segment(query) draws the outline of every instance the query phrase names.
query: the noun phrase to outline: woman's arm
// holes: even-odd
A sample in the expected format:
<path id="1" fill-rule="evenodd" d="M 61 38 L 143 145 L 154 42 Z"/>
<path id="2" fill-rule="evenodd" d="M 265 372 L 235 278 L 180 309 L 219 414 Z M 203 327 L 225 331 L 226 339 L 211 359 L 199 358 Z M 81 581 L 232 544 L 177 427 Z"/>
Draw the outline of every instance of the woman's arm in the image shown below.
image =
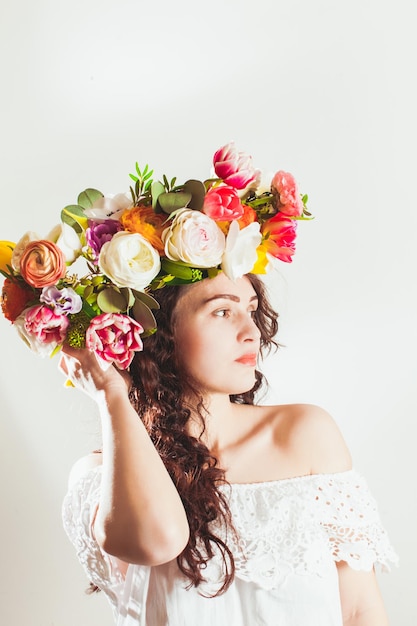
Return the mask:
<path id="1" fill-rule="evenodd" d="M 339 584 L 344 626 L 388 626 L 388 621 L 374 571 L 356 571 L 349 567 L 346 562 L 340 562 L 337 564 L 339 579 Z"/>
<path id="2" fill-rule="evenodd" d="M 103 480 L 99 505 L 94 525 L 94 532 L 99 545 L 107 552 L 126 562 L 148 565 L 155 565 L 170 561 L 182 552 L 188 540 L 189 530 L 185 511 L 178 493 L 142 422 L 132 407 L 128 397 L 128 386 L 125 378 L 113 366 L 104 371 L 100 368 L 94 355 L 87 351 L 65 348 L 60 366 L 76 387 L 85 392 L 97 402 L 101 418 L 103 443 Z"/>

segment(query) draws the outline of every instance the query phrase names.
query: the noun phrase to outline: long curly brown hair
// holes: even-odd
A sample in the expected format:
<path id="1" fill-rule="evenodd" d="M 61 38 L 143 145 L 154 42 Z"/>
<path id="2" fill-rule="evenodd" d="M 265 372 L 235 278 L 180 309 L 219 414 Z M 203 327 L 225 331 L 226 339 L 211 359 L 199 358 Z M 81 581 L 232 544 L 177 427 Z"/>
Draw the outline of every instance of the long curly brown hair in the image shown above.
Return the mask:
<path id="1" fill-rule="evenodd" d="M 219 487 L 226 482 L 223 469 L 218 466 L 218 461 L 202 441 L 186 432 L 191 413 L 185 399 L 192 393 L 198 400 L 197 404 L 202 434 L 204 430 L 204 404 L 198 389 L 190 381 L 179 358 L 174 333 L 174 317 L 176 305 L 183 287 L 167 286 L 153 294 L 162 307 L 156 313 L 158 328 L 156 333 L 144 339 L 144 350 L 135 356 L 130 369 L 133 382 L 130 399 L 143 422 L 173 481 L 182 500 L 188 520 L 190 536 L 187 546 L 177 558 L 178 567 L 190 581 L 190 585 L 197 586 L 204 581 L 203 572 L 208 560 L 213 557 L 215 549 L 219 550 L 224 562 L 224 578 L 215 596 L 223 593 L 230 585 L 234 577 L 235 568 L 233 556 L 227 544 L 213 532 L 213 521 L 218 520 L 233 532 L 233 526 L 227 501 Z M 254 318 L 261 335 L 261 354 L 278 345 L 274 339 L 278 329 L 277 314 L 270 305 L 264 284 L 256 275 L 247 275 L 259 299 L 259 305 Z M 256 382 L 252 389 L 242 394 L 230 396 L 232 403 L 253 404 L 255 396 L 265 381 L 261 373 L 256 370 Z"/>

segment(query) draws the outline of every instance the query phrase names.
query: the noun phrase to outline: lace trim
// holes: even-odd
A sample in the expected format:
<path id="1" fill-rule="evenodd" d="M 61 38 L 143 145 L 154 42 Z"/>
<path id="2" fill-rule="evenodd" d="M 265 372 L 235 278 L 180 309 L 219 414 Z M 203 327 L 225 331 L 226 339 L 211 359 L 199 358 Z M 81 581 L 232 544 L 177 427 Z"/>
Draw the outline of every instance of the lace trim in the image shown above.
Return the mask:
<path id="1" fill-rule="evenodd" d="M 243 580 L 255 583 L 266 589 L 278 588 L 290 574 L 327 576 L 334 571 L 334 561 L 345 561 L 355 570 L 370 570 L 376 563 L 389 570 L 388 562 L 397 563 L 397 557 L 381 524 L 376 504 L 364 479 L 352 470 L 335 474 L 306 476 L 262 483 L 227 485 L 223 487 L 228 497 L 234 524 L 238 538 L 224 528 L 216 527 L 216 531 L 227 541 L 235 556 L 236 576 Z M 106 592 L 115 605 L 123 583 L 123 576 L 112 558 L 101 551 L 91 533 L 91 521 L 98 501 L 101 476 L 100 468 L 95 468 L 86 475 L 65 498 L 63 509 L 64 527 L 77 552 L 78 557 L 91 580 Z M 221 578 L 222 562 L 218 555 L 209 561 L 205 574 L 207 581 L 215 583 Z"/>
<path id="2" fill-rule="evenodd" d="M 78 481 L 72 490 L 68 492 L 63 501 L 62 516 L 64 529 L 75 548 L 77 556 L 89 580 L 105 592 L 112 605 L 116 608 L 124 586 L 124 576 L 117 565 L 117 561 L 101 550 L 92 533 L 92 525 L 99 498 L 101 479 L 101 472 L 94 468 Z"/>
<path id="3" fill-rule="evenodd" d="M 335 474 L 305 476 L 263 483 L 247 484 L 234 484 L 225 488 L 228 495 L 234 523 L 239 540 L 227 537 L 235 556 L 236 576 L 244 580 L 255 582 L 267 590 L 281 585 L 289 574 L 326 576 L 334 569 L 334 561 L 345 561 L 355 570 L 370 570 L 377 562 L 384 570 L 389 570 L 388 561 L 397 562 L 397 557 L 390 544 L 379 517 L 377 507 L 364 479 L 352 470 Z M 213 563 L 213 575 L 218 575 L 219 562 Z M 209 562 L 207 574 L 212 581 Z M 224 534 L 218 527 L 217 532 Z"/>

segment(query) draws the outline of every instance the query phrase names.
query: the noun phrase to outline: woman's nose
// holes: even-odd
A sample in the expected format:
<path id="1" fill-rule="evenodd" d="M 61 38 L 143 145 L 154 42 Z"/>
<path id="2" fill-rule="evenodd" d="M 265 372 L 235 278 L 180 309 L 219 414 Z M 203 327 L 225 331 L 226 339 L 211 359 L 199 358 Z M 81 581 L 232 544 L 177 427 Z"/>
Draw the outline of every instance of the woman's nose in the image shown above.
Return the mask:
<path id="1" fill-rule="evenodd" d="M 242 340 L 247 341 L 259 341 L 261 335 L 260 330 L 252 316 L 244 316 L 242 321 L 242 325 L 240 331 L 240 335 Z"/>

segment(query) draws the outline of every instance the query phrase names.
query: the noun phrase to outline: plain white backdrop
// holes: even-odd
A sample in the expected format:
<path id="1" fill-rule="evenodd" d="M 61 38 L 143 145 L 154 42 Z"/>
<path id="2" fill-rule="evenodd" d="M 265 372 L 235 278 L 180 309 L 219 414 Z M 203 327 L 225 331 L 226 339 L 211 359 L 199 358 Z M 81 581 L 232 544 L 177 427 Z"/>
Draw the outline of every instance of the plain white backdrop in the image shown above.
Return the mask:
<path id="1" fill-rule="evenodd" d="M 215 149 L 233 139 L 239 148 L 253 155 L 256 166 L 268 170 L 287 169 L 295 175 L 316 219 L 300 225 L 295 261 L 267 278 L 281 317 L 280 340 L 285 346 L 264 365 L 271 385 L 268 402 L 317 402 L 332 413 L 350 445 L 356 468 L 366 476 L 379 503 L 381 515 L 400 557 L 400 568 L 379 577 L 392 625 L 414 626 L 417 616 L 414 598 L 417 514 L 415 481 L 417 304 L 416 285 L 416 147 L 415 32 L 411 0 L 292 0 L 214 0 L 210 2 L 118 0 L 38 0 L 2 1 L 0 24 L 1 110 L 0 239 L 16 241 L 28 229 L 44 235 L 59 221 L 60 210 L 90 185 L 110 194 L 126 190 L 135 161 L 153 166 L 159 175 L 207 178 Z M 1 516 L 0 622 L 12 626 L 110 626 L 113 622 L 105 598 L 85 596 L 86 580 L 61 526 L 60 511 L 69 469 L 76 459 L 100 444 L 95 406 L 77 392 L 64 388 L 56 360 L 43 360 L 28 351 L 6 319 L 1 318 L 0 447 Z"/>

